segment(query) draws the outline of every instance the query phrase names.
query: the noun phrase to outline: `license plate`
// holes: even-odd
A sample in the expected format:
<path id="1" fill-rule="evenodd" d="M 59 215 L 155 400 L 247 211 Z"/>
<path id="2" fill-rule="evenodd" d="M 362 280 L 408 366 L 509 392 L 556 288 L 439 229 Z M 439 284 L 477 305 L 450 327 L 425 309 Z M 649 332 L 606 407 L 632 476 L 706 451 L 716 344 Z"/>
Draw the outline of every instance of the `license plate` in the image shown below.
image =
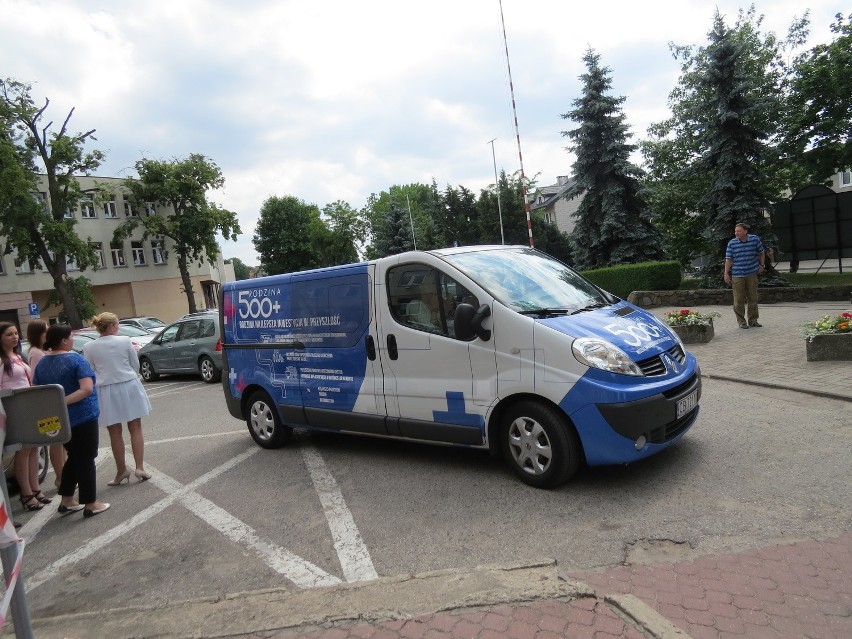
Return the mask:
<path id="1" fill-rule="evenodd" d="M 698 391 L 696 390 L 685 397 L 677 401 L 676 410 L 676 418 L 680 418 L 682 417 L 691 411 L 696 407 L 698 399 Z"/>

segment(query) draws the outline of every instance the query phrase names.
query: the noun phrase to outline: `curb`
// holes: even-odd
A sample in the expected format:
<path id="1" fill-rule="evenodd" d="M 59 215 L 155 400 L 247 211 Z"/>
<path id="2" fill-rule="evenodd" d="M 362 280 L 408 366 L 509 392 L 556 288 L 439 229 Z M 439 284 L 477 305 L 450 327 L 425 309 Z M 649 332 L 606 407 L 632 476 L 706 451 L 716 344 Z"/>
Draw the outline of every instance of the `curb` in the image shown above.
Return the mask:
<path id="1" fill-rule="evenodd" d="M 34 619 L 32 625 L 36 635 L 42 639 L 85 639 L 125 637 L 163 637 L 193 639 L 249 636 L 258 633 L 292 630 L 307 626 L 319 627 L 347 622 L 404 619 L 453 610 L 576 596 L 573 588 L 558 577 L 554 560 L 544 560 L 539 563 L 477 567 L 472 570 L 445 570 L 381 578 L 368 582 L 353 583 L 306 590 L 281 588 L 228 594 L 223 596 L 151 606 L 135 607 Z"/>

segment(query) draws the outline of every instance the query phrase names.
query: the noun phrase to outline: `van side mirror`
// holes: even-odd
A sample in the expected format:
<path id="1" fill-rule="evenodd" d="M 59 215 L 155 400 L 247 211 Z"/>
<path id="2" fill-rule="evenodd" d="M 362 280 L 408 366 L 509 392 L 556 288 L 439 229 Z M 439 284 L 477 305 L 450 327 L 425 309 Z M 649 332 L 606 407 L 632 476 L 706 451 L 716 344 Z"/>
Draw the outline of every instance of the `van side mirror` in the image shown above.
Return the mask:
<path id="1" fill-rule="evenodd" d="M 482 327 L 482 322 L 491 315 L 491 308 L 486 304 L 481 305 L 478 309 L 474 309 L 472 305 L 463 303 L 457 306 L 454 318 L 454 328 L 456 337 L 465 341 L 469 341 L 475 337 L 478 337 L 484 341 L 489 341 L 491 337 L 491 331 Z"/>

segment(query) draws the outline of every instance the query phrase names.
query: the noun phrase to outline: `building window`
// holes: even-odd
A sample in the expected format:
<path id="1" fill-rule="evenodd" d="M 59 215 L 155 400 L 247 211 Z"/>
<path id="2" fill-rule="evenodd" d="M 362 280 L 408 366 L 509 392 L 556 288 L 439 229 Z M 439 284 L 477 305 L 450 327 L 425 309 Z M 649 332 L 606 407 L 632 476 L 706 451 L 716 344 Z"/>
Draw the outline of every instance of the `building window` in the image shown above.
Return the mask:
<path id="1" fill-rule="evenodd" d="M 846 169 L 839 172 L 839 186 L 844 187 L 852 186 L 852 169 Z"/>
<path id="2" fill-rule="evenodd" d="M 114 199 L 104 202 L 103 204 L 104 218 L 109 218 L 113 219 L 117 218 L 116 208 L 116 204 Z"/>
<path id="3" fill-rule="evenodd" d="M 6 274 L 4 266 L 4 262 L 3 257 L 4 256 L 0 255 L 0 275 L 4 275 Z"/>
<path id="4" fill-rule="evenodd" d="M 164 242 L 161 240 L 152 240 L 151 243 L 154 264 L 166 264 L 166 253 L 164 247 Z"/>
<path id="5" fill-rule="evenodd" d="M 92 242 L 90 245 L 97 257 L 96 270 L 99 269 L 105 268 L 105 263 L 102 242 Z"/>
<path id="6" fill-rule="evenodd" d="M 152 202 L 146 202 L 145 205 L 145 211 L 148 216 L 155 215 L 156 213 L 156 203 Z"/>
<path id="7" fill-rule="evenodd" d="M 76 262 L 72 256 L 66 256 L 66 271 L 78 271 L 79 267 L 77 266 Z"/>
<path id="8" fill-rule="evenodd" d="M 28 260 L 25 259 L 20 265 L 16 265 L 15 272 L 18 274 L 27 274 L 32 273 L 32 269 Z"/>
<path id="9" fill-rule="evenodd" d="M 69 219 L 75 218 L 74 217 L 74 212 L 69 208 L 71 207 L 66 207 L 64 213 L 64 218 Z"/>
<path id="10" fill-rule="evenodd" d="M 146 265 L 143 243 L 140 241 L 131 241 L 131 247 L 133 259 L 134 266 L 139 266 Z"/>
<path id="11" fill-rule="evenodd" d="M 80 202 L 81 217 L 84 219 L 92 219 L 96 218 L 96 215 L 94 206 L 94 202 L 91 196 L 88 196 L 83 198 Z"/>
<path id="12" fill-rule="evenodd" d="M 112 263 L 114 267 L 122 267 L 126 266 L 123 244 L 119 243 L 111 243 L 111 253 Z"/>
<path id="13" fill-rule="evenodd" d="M 126 217 L 138 217 L 138 214 L 136 210 L 129 201 L 125 200 L 124 203 L 124 211 Z"/>
<path id="14" fill-rule="evenodd" d="M 36 202 L 40 203 L 45 210 L 47 210 L 47 192 L 37 192 L 32 195 L 36 201 Z"/>

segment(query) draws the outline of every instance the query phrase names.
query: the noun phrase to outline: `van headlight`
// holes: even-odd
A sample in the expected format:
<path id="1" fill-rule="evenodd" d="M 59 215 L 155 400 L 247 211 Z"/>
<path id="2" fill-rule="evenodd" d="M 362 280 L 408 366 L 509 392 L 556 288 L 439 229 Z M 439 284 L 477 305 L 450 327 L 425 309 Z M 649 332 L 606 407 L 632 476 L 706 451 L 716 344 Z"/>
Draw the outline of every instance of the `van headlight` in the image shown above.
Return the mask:
<path id="1" fill-rule="evenodd" d="M 598 338 L 583 337 L 575 340 L 572 344 L 572 350 L 576 359 L 584 365 L 604 370 L 609 372 L 628 375 L 643 376 L 642 370 L 620 349 L 609 342 Z"/>

